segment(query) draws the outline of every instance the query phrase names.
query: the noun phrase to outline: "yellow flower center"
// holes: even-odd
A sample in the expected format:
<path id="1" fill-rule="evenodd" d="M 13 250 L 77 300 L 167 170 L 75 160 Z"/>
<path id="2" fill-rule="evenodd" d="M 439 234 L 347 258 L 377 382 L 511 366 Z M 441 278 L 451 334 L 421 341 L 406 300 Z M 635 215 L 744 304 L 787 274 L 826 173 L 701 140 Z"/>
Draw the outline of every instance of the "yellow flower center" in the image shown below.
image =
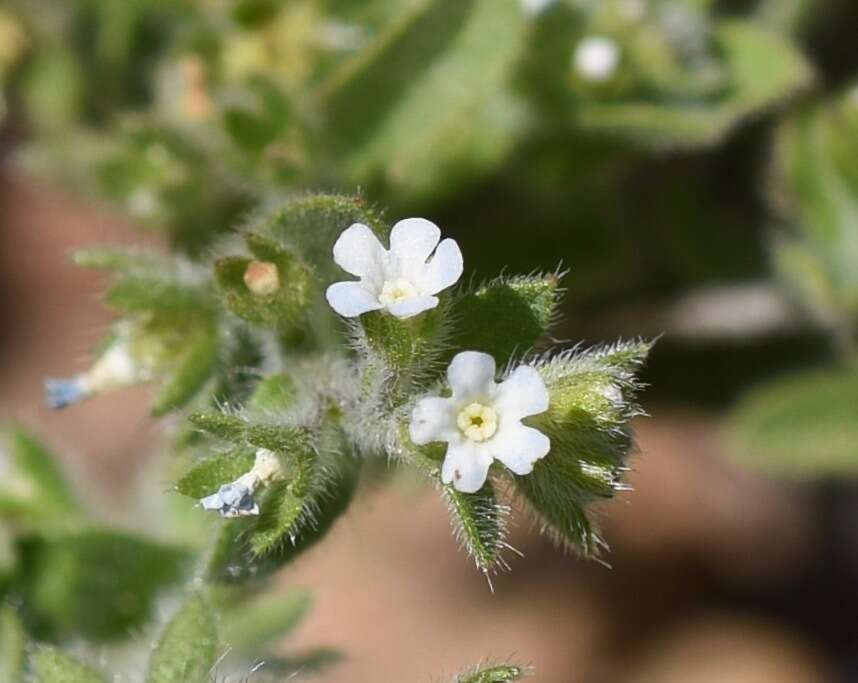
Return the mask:
<path id="1" fill-rule="evenodd" d="M 475 442 L 484 442 L 493 436 L 497 430 L 498 424 L 498 416 L 494 409 L 488 406 L 475 402 L 468 405 L 459 412 L 457 419 L 457 425 L 468 440 Z"/>
<path id="2" fill-rule="evenodd" d="M 416 296 L 418 293 L 415 287 L 407 280 L 403 278 L 385 281 L 383 285 L 379 300 L 384 306 L 389 306 L 402 300 Z"/>

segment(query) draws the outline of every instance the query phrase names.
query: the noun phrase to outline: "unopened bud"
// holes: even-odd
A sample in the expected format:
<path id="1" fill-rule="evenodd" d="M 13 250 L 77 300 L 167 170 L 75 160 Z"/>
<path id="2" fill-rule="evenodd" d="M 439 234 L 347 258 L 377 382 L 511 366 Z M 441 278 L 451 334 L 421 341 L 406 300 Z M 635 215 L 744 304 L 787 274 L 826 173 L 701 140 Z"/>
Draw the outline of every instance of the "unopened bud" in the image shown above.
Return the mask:
<path id="1" fill-rule="evenodd" d="M 243 278 L 244 282 L 247 287 L 254 295 L 261 296 L 268 296 L 275 293 L 280 287 L 280 280 L 277 267 L 274 263 L 259 261 L 251 261 L 246 268 Z"/>

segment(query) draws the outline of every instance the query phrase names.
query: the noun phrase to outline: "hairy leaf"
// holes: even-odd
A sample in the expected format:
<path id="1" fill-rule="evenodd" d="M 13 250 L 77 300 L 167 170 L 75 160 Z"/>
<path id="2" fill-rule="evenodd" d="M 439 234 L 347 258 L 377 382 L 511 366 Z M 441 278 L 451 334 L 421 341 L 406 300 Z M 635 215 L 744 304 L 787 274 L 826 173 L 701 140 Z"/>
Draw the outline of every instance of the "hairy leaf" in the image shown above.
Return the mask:
<path id="1" fill-rule="evenodd" d="M 33 683 L 106 683 L 106 679 L 93 669 L 66 655 L 53 648 L 42 646 L 35 651 L 31 658 L 31 666 L 35 678 Z"/>
<path id="2" fill-rule="evenodd" d="M 243 419 L 236 416 L 218 412 L 192 413 L 188 419 L 195 427 L 223 440 L 235 443 L 242 443 L 249 424 Z"/>
<path id="3" fill-rule="evenodd" d="M 0 683 L 19 683 L 23 678 L 26 655 L 26 638 L 23 627 L 16 614 L 11 607 L 1 606 L 0 611 Z"/>
<path id="4" fill-rule="evenodd" d="M 522 667 L 514 665 L 493 665 L 478 668 L 472 671 L 461 674 L 455 679 L 454 683 L 506 683 L 521 680 L 525 675 L 525 671 Z"/>
<path id="5" fill-rule="evenodd" d="M 167 625 L 151 657 L 146 683 L 209 683 L 217 659 L 219 643 L 214 612 L 205 597 L 198 593 L 191 596 Z"/>
<path id="6" fill-rule="evenodd" d="M 153 415 L 160 416 L 184 406 L 196 395 L 213 375 L 217 365 L 218 347 L 218 339 L 213 320 L 207 325 L 202 327 L 193 335 L 185 339 L 186 348 L 181 351 L 169 378 L 155 399 L 152 409 Z"/>

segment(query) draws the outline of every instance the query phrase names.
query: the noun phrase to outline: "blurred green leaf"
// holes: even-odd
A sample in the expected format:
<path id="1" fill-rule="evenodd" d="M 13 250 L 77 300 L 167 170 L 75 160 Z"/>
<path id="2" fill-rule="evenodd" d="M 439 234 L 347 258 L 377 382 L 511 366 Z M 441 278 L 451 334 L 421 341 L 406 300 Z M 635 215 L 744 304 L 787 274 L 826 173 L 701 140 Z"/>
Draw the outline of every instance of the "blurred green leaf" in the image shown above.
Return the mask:
<path id="1" fill-rule="evenodd" d="M 106 683 L 106 679 L 94 670 L 72 658 L 52 648 L 43 646 L 38 648 L 31 657 L 31 666 L 34 676 L 34 683 Z"/>
<path id="2" fill-rule="evenodd" d="M 233 481 L 248 471 L 253 467 L 255 458 L 254 452 L 249 449 L 237 449 L 232 451 L 215 455 L 193 466 L 176 484 L 176 490 L 181 494 L 197 500 L 216 492 L 222 486 Z"/>
<path id="3" fill-rule="evenodd" d="M 343 659 L 343 655 L 340 651 L 330 648 L 317 648 L 294 655 L 271 658 L 267 658 L 264 670 L 287 679 L 317 675 Z"/>
<path id="4" fill-rule="evenodd" d="M 853 475 L 858 472 L 858 370 L 844 368 L 809 371 L 774 380 L 751 391 L 734 408 L 727 423 L 727 432 L 730 438 L 731 452 L 743 465 L 777 476 L 803 479 Z"/>
<path id="5" fill-rule="evenodd" d="M 160 416 L 186 405 L 212 377 L 217 367 L 219 338 L 214 319 L 201 322 L 194 331 L 183 339 L 184 348 L 180 350 L 175 362 L 176 363 L 168 379 L 154 400 L 152 411 L 153 416 Z"/>
<path id="6" fill-rule="evenodd" d="M 219 642 L 216 624 L 216 616 L 206 599 L 200 593 L 190 597 L 167 625 L 151 657 L 146 683 L 209 683 L 218 655 Z"/>
<path id="7" fill-rule="evenodd" d="M 13 608 L 6 606 L 0 606 L 0 683 L 19 683 L 23 679 L 26 656 L 26 637 L 22 626 Z"/>
<path id="8" fill-rule="evenodd" d="M 95 529 L 47 536 L 29 535 L 19 541 L 20 566 L 14 589 L 22 598 L 22 616 L 29 629 L 39 638 L 52 640 L 70 637 L 82 637 L 98 640 L 114 640 L 126 637 L 131 630 L 142 625 L 150 615 L 154 601 L 159 592 L 179 579 L 186 558 L 184 552 L 175 548 L 157 544 L 126 533 Z"/>
<path id="9" fill-rule="evenodd" d="M 588 131 L 615 134 L 648 147 L 670 148 L 706 146 L 716 143 L 745 118 L 771 107 L 808 85 L 812 79 L 812 71 L 801 53 L 781 34 L 771 31 L 756 23 L 737 20 L 721 21 L 715 29 L 715 39 L 728 70 L 730 85 L 725 94 L 715 101 L 702 101 L 690 103 L 629 102 L 613 103 L 587 103 L 582 105 L 578 115 L 578 124 Z"/>
<path id="10" fill-rule="evenodd" d="M 287 635 L 304 619 L 312 604 L 312 596 L 308 591 L 292 590 L 287 593 L 275 595 L 265 594 L 250 602 L 246 602 L 225 612 L 222 621 L 223 642 L 235 652 L 256 658 L 269 647 Z"/>
<path id="11" fill-rule="evenodd" d="M 5 455 L 9 462 L 0 485 L 0 517 L 10 517 L 25 525 L 36 523 L 65 525 L 79 514 L 79 506 L 55 458 L 35 437 L 18 427 L 6 427 L 0 432 L 3 448 L 0 452 L 0 460 Z"/>
<path id="12" fill-rule="evenodd" d="M 338 163 L 345 163 L 345 174 L 353 182 L 384 180 L 395 185 L 399 194 L 427 190 L 445 182 L 444 173 L 469 166 L 479 167 L 498 161 L 508 147 L 514 129 L 506 128 L 513 120 L 504 111 L 506 103 L 493 106 L 493 98 L 501 89 L 524 45 L 527 23 L 516 0 L 465 0 L 452 4 L 443 0 L 425 0 L 342 67 L 325 89 L 327 122 Z M 463 141 L 476 142 L 474 151 Z"/>
<path id="13" fill-rule="evenodd" d="M 294 381 L 285 373 L 265 377 L 256 387 L 249 401 L 249 407 L 266 411 L 285 411 L 293 404 L 297 397 L 298 391 Z"/>
<path id="14" fill-rule="evenodd" d="M 198 309 L 205 301 L 203 294 L 196 287 L 157 277 L 125 276 L 120 279 L 106 291 L 105 300 L 107 304 L 123 312 L 161 312 L 171 314 Z"/>

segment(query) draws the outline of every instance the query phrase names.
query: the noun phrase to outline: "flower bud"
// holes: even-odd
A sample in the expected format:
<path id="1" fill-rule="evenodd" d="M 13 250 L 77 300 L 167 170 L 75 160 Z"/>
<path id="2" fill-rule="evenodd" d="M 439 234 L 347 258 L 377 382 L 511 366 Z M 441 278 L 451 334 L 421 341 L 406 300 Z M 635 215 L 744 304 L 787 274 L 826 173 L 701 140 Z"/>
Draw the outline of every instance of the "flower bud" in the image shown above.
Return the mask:
<path id="1" fill-rule="evenodd" d="M 277 267 L 274 263 L 262 261 L 251 261 L 246 268 L 243 278 L 244 282 L 247 287 L 254 295 L 262 297 L 271 295 L 278 291 L 280 287 L 280 280 Z"/>

